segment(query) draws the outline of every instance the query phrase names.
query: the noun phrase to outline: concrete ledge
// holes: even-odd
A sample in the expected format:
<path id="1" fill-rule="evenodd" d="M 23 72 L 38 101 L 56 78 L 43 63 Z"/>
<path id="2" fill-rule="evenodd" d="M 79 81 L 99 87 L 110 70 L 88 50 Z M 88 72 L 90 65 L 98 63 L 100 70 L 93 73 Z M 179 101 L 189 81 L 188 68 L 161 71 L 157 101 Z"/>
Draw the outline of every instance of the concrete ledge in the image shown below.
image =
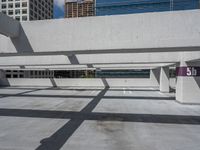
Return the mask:
<path id="1" fill-rule="evenodd" d="M 93 79 L 36 79 L 26 78 L 24 79 L 6 79 L 7 81 L 5 82 L 1 81 L 0 85 L 3 86 L 49 86 L 47 87 L 56 86 L 74 86 L 97 87 L 102 87 L 106 86 L 113 87 L 158 87 L 158 83 L 154 82 L 148 78 L 143 79 L 139 78 L 129 79 L 131 78 L 117 78 L 99 79 L 101 78 Z"/>

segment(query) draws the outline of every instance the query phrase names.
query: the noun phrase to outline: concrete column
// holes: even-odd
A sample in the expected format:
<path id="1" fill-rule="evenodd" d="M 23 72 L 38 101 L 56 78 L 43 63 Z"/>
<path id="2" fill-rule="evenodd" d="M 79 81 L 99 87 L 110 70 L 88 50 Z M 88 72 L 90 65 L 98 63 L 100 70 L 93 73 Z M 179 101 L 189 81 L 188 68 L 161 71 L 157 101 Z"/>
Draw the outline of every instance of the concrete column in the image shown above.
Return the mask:
<path id="1" fill-rule="evenodd" d="M 177 71 L 177 76 L 176 93 L 176 100 L 180 102 L 180 103 L 193 104 L 200 104 L 200 62 L 192 62 L 188 63 L 184 62 L 181 62 L 179 66 L 177 66 L 176 73 Z"/>
<path id="2" fill-rule="evenodd" d="M 12 69 L 10 73 L 11 73 L 11 78 L 13 78 L 14 71 Z"/>
<path id="3" fill-rule="evenodd" d="M 0 70 L 0 86 L 9 86 L 10 85 L 9 82 L 6 77 L 4 70 Z"/>
<path id="4" fill-rule="evenodd" d="M 5 74 L 4 70 L 0 70 L 0 79 L 7 77 L 5 75 Z"/>
<path id="5" fill-rule="evenodd" d="M 163 92 L 169 93 L 170 89 L 169 84 L 169 67 L 161 67 L 160 74 L 160 91 Z"/>
<path id="6" fill-rule="evenodd" d="M 24 71 L 24 78 L 30 78 L 30 71 L 26 71 L 28 70 Z"/>
<path id="7" fill-rule="evenodd" d="M 151 69 L 150 72 L 150 78 L 152 86 L 159 87 L 160 83 L 159 79 L 160 81 L 159 77 L 160 79 L 160 68 L 155 68 L 157 69 Z"/>

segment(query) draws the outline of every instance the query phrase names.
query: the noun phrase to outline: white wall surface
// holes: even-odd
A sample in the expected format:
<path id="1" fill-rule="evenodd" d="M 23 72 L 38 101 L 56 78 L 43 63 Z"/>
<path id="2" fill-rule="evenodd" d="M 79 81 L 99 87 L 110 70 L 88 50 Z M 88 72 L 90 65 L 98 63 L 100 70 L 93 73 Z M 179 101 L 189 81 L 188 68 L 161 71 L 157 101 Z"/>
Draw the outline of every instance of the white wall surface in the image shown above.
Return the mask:
<path id="1" fill-rule="evenodd" d="M 56 83 L 52 83 L 50 79 L 34 79 L 28 78 L 22 79 L 18 78 L 16 79 L 10 78 L 12 79 L 7 79 L 8 82 L 0 82 L 1 86 L 6 85 L 9 83 L 10 86 L 53 86 L 54 84 L 58 86 L 85 86 L 104 87 L 104 83 L 103 83 L 102 79 L 54 79 L 54 81 L 52 81 Z M 158 85 L 158 84 L 147 78 L 145 79 L 136 78 L 132 79 L 128 78 L 110 78 L 105 80 L 107 81 L 107 82 L 110 87 L 157 87 Z"/>
<path id="2" fill-rule="evenodd" d="M 22 25 L 22 29 L 19 38 L 12 41 L 8 38 L 0 36 L 0 53 L 7 53 L 26 52 L 30 53 L 33 52 L 59 52 L 93 50 L 126 50 L 124 49 L 135 50 L 141 49 L 154 50 L 157 48 L 161 51 L 165 50 L 162 48 L 181 47 L 186 47 L 185 50 L 192 50 L 192 47 L 200 47 L 200 18 L 200 10 L 189 10 L 187 11 L 162 12 L 121 15 L 92 17 L 64 19 L 39 21 L 23 22 Z M 176 50 L 182 50 L 181 48 Z"/>

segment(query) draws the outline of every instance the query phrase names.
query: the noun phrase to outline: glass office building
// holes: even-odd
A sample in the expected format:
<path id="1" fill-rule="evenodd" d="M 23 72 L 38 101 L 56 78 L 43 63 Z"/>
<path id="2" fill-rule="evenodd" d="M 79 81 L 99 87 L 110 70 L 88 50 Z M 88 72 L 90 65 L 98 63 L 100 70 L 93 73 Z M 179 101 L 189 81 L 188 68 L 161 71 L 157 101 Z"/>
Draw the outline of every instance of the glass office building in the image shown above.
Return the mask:
<path id="1" fill-rule="evenodd" d="M 153 12 L 168 11 L 179 10 L 183 10 L 196 9 L 200 8 L 200 0 L 96 0 L 96 15 L 99 16 L 108 15 L 127 14 L 136 13 Z"/>

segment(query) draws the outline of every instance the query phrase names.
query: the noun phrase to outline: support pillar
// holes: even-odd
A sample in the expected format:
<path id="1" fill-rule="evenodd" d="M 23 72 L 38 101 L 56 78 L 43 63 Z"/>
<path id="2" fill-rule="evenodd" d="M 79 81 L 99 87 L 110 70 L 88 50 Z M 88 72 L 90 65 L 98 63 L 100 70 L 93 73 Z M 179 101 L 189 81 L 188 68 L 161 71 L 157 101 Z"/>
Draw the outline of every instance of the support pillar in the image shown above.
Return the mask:
<path id="1" fill-rule="evenodd" d="M 9 82 L 6 77 L 5 72 L 4 70 L 0 70 L 0 86 L 9 86 L 10 85 Z"/>
<path id="2" fill-rule="evenodd" d="M 200 104 L 200 62 L 181 62 L 179 66 L 177 66 L 176 72 L 177 76 L 176 93 L 176 100 L 181 103 L 192 104 Z"/>
<path id="3" fill-rule="evenodd" d="M 169 80 L 169 67 L 161 67 L 160 74 L 160 92 L 167 93 L 169 93 L 170 89 Z"/>
<path id="4" fill-rule="evenodd" d="M 0 79 L 5 78 L 5 74 L 4 70 L 0 70 Z"/>
<path id="5" fill-rule="evenodd" d="M 154 87 L 159 87 L 160 83 L 159 79 L 160 77 L 160 68 L 155 68 L 157 69 L 151 69 L 150 71 L 150 75 L 151 85 Z"/>

